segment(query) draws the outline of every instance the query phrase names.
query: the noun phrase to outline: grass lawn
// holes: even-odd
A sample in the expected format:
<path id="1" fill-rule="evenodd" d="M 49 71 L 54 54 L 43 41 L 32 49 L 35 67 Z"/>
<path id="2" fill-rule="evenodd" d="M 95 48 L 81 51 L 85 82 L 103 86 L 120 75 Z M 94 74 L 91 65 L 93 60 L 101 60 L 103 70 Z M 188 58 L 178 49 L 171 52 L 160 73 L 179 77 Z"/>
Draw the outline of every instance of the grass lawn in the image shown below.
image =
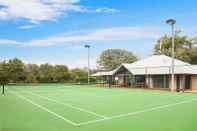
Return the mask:
<path id="1" fill-rule="evenodd" d="M 6 95 L 4 96 L 0 95 L 0 131 L 197 131 L 197 94 L 177 93 L 155 91 L 124 89 L 97 88 L 93 86 L 81 86 L 50 84 L 52 85 L 22 86 L 10 86 L 6 88 Z"/>

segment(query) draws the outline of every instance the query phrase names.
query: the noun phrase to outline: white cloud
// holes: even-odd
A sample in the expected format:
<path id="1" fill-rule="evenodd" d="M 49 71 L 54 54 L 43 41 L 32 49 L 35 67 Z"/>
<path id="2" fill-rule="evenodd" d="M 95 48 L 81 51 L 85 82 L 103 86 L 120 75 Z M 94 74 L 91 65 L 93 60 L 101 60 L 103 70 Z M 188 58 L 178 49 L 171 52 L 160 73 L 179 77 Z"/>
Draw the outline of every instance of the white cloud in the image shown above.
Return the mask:
<path id="1" fill-rule="evenodd" d="M 72 9 L 78 12 L 82 12 L 97 13 L 116 13 L 121 12 L 119 10 L 110 8 L 103 8 L 91 9 L 87 7 L 83 6 L 73 6 Z"/>
<path id="2" fill-rule="evenodd" d="M 118 10 L 107 8 L 102 8 L 93 10 L 89 10 L 88 8 L 81 5 L 79 5 L 80 0 L 22 0 L 0 0 L 0 19 L 5 20 L 21 19 L 26 19 L 30 21 L 32 23 L 37 24 L 41 22 L 42 21 L 55 20 L 60 16 L 64 14 L 69 11 L 84 12 L 91 12 L 104 13 L 108 13 L 117 11 Z"/>
<path id="3" fill-rule="evenodd" d="M 22 25 L 24 26 L 20 26 L 17 28 L 24 29 L 30 29 L 34 27 L 34 25 Z"/>
<path id="4" fill-rule="evenodd" d="M 97 13 L 116 13 L 121 11 L 115 9 L 109 8 L 99 8 L 95 10 Z"/>
<path id="5" fill-rule="evenodd" d="M 158 32 L 161 32 L 157 29 L 152 29 L 136 27 L 113 27 L 115 28 L 100 29 L 96 30 L 96 31 L 84 34 L 76 35 L 75 34 L 62 36 L 58 36 L 50 37 L 46 39 L 32 40 L 34 41 L 29 42 L 29 45 L 36 46 L 47 46 L 59 44 L 65 44 L 81 42 L 86 41 L 99 41 L 118 40 L 123 40 L 142 39 L 150 39 L 148 38 L 154 39 L 158 38 L 162 35 Z"/>
<path id="6" fill-rule="evenodd" d="M 87 58 L 83 57 L 79 57 L 81 58 L 74 58 L 76 59 L 72 58 L 73 59 L 66 58 L 64 60 L 60 59 L 55 58 L 57 59 L 50 58 L 50 60 L 46 58 L 28 58 L 30 59 L 24 58 L 19 58 L 21 59 L 27 64 L 31 64 L 31 63 L 40 65 L 41 64 L 49 63 L 53 65 L 57 65 L 57 64 L 61 65 L 65 65 L 69 67 L 70 68 L 83 68 L 87 67 Z M 91 57 L 90 60 L 90 67 L 91 69 L 95 69 L 96 67 L 96 59 L 95 57 Z"/>
<path id="7" fill-rule="evenodd" d="M 161 36 L 160 31 L 161 33 L 160 29 L 154 28 L 136 27 L 112 27 L 114 28 L 98 29 L 96 31 L 92 31 L 88 33 L 82 32 L 80 34 L 78 33 L 66 33 L 66 35 L 55 36 L 44 39 L 37 39 L 30 41 L 23 42 L 10 40 L 0 40 L 0 44 L 1 42 L 1 41 L 5 44 L 7 41 L 7 44 L 13 44 L 13 43 L 25 45 L 30 46 L 50 46 L 60 44 L 68 44 L 81 42 L 86 41 L 96 41 L 121 40 L 143 39 L 156 39 L 160 37 Z"/>
<path id="8" fill-rule="evenodd" d="M 19 45 L 23 43 L 12 40 L 0 39 L 0 45 Z"/>
<path id="9" fill-rule="evenodd" d="M 79 58 L 81 59 L 77 58 L 76 59 L 68 60 L 68 59 L 64 61 L 66 62 L 62 63 L 63 64 L 69 66 L 69 68 L 75 68 L 79 67 L 83 68 L 84 66 L 84 68 L 88 66 L 87 63 L 87 58 Z M 96 58 L 91 58 L 90 61 L 90 67 L 91 69 L 96 68 Z M 61 62 L 57 62 L 55 63 L 60 63 L 61 64 Z"/>

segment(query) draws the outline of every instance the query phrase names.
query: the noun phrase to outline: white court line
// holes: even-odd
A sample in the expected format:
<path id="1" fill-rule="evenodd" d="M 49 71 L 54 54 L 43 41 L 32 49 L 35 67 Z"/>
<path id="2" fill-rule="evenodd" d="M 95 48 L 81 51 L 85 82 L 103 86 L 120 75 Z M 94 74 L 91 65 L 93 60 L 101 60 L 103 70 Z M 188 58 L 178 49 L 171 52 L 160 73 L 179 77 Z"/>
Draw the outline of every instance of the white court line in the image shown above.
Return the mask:
<path id="1" fill-rule="evenodd" d="M 191 102 L 193 101 L 197 101 L 197 99 L 192 99 L 190 100 L 186 100 L 184 101 L 171 104 L 164 105 L 151 108 L 144 110 L 134 112 L 123 114 L 117 115 L 110 117 L 102 119 L 89 121 L 85 122 L 78 123 L 77 126 L 81 126 L 85 125 L 92 124 L 108 120 L 112 120 L 113 119 L 125 117 L 139 114 L 153 111 L 166 108 L 168 107 L 172 107 L 178 105 Z"/>
<path id="2" fill-rule="evenodd" d="M 60 115 L 50 110 L 45 107 L 38 104 L 27 98 L 23 96 L 18 94 L 19 93 L 10 92 L 12 93 L 19 97 L 20 98 L 30 103 L 43 110 L 53 115 L 54 116 L 55 116 L 60 119 L 63 120 L 68 123 L 74 126 L 78 126 L 78 124 Z"/>
<path id="3" fill-rule="evenodd" d="M 94 115 L 98 117 L 105 118 L 103 119 L 109 118 L 105 116 L 94 112 L 92 111 L 87 110 L 82 108 L 77 107 L 67 103 L 60 102 L 56 100 L 51 99 L 51 98 L 39 95 L 31 92 L 26 92 L 32 95 L 37 96 L 41 98 L 45 99 L 49 101 L 55 102 L 55 103 L 59 104 L 72 108 L 76 110 L 80 110 L 79 111 L 88 113 Z"/>

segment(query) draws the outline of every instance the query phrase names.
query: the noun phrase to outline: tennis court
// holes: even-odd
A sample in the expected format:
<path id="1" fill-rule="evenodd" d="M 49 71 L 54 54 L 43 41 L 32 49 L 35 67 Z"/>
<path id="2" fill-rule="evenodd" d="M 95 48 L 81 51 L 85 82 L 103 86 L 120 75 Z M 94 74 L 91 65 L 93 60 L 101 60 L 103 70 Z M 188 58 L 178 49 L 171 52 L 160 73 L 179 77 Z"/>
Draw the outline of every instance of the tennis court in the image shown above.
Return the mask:
<path id="1" fill-rule="evenodd" d="M 185 93 L 175 93 L 159 91 L 155 91 L 132 89 L 118 89 L 100 88 L 93 86 L 82 85 L 84 86 L 74 85 L 51 84 L 49 85 L 25 86 L 10 86 L 6 88 L 6 95 L 4 96 L 0 95 L 0 131 L 55 131 L 110 131 L 132 131 L 130 130 L 139 131 L 151 130 L 164 131 L 197 131 L 197 94 Z"/>

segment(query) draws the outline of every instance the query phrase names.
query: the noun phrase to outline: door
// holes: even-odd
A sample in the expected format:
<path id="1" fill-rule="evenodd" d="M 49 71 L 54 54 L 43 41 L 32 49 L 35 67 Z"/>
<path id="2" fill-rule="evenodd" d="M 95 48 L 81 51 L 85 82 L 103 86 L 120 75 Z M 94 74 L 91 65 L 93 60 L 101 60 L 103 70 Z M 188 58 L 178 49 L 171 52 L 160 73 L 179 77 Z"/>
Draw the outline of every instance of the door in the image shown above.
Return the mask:
<path id="1" fill-rule="evenodd" d="M 191 89 L 191 76 L 189 75 L 187 75 L 185 79 L 185 89 Z"/>
<path id="2" fill-rule="evenodd" d="M 180 75 L 177 75 L 176 78 L 177 91 L 180 91 L 180 87 L 181 89 L 180 85 L 181 85 Z"/>
<path id="3" fill-rule="evenodd" d="M 140 88 L 145 88 L 145 76 L 143 75 L 139 75 L 141 76 L 135 76 L 135 87 Z"/>

